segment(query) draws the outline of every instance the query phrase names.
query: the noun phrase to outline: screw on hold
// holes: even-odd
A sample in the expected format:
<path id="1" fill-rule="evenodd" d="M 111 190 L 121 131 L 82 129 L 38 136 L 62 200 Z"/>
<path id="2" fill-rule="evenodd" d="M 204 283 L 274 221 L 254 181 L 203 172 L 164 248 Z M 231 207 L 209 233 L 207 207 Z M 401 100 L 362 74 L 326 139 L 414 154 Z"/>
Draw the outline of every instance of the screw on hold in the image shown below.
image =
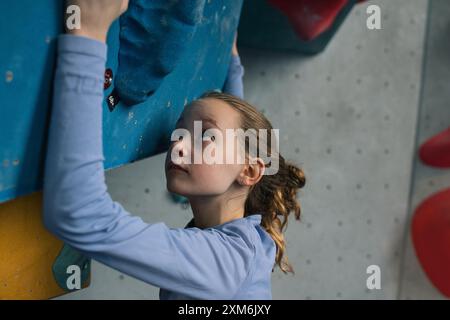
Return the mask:
<path id="1" fill-rule="evenodd" d="M 105 70 L 104 77 L 104 90 L 106 90 L 111 86 L 113 79 L 113 71 L 109 68 Z"/>
<path id="2" fill-rule="evenodd" d="M 120 98 L 116 90 L 112 90 L 114 91 L 107 97 L 107 101 L 108 107 L 111 113 L 115 108 L 116 106 L 120 101 Z"/>
<path id="3" fill-rule="evenodd" d="M 5 79 L 7 83 L 9 83 L 13 81 L 14 76 L 12 71 L 7 71 L 6 74 Z"/>

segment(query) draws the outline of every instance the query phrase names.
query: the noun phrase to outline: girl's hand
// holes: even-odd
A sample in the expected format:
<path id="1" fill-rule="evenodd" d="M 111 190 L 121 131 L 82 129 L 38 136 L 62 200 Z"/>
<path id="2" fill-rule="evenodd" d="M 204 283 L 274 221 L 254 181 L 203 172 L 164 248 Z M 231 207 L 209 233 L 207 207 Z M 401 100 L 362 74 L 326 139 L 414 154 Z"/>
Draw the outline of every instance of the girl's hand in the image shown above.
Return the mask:
<path id="1" fill-rule="evenodd" d="M 232 50 L 232 55 L 237 56 L 239 55 L 237 48 L 237 32 L 236 32 L 233 45 Z"/>
<path id="2" fill-rule="evenodd" d="M 66 30 L 68 33 L 92 38 L 104 42 L 106 42 L 107 33 L 112 23 L 123 13 L 127 10 L 128 6 L 129 0 L 66 0 L 66 8 L 71 5 L 76 5 L 80 8 L 81 14 L 81 29 Z"/>

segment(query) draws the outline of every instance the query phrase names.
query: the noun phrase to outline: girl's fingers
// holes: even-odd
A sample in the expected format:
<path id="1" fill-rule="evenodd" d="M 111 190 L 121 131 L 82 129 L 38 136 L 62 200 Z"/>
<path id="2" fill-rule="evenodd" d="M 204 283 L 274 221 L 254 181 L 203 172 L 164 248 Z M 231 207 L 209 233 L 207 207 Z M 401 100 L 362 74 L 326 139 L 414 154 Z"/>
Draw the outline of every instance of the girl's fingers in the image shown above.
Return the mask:
<path id="1" fill-rule="evenodd" d="M 122 14 L 127 11 L 129 3 L 129 0 L 122 0 L 122 5 L 121 7 L 120 14 Z"/>
<path id="2" fill-rule="evenodd" d="M 237 48 L 237 30 L 236 32 L 233 44 L 232 50 L 232 54 L 236 56 L 239 55 Z"/>

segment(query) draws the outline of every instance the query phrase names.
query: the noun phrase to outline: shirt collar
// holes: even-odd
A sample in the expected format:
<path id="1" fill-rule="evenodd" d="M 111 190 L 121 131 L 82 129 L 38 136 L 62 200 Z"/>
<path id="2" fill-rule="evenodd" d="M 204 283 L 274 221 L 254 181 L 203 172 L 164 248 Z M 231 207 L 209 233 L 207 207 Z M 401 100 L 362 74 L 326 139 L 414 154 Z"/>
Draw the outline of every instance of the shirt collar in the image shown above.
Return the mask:
<path id="1" fill-rule="evenodd" d="M 246 220 L 251 222 L 252 224 L 257 225 L 261 223 L 262 215 L 259 213 L 255 213 L 242 218 L 237 219 L 212 227 L 213 228 L 219 228 L 225 225 L 232 223 L 239 223 Z M 192 218 L 185 227 L 186 228 L 191 228 L 195 227 L 194 218 Z"/>

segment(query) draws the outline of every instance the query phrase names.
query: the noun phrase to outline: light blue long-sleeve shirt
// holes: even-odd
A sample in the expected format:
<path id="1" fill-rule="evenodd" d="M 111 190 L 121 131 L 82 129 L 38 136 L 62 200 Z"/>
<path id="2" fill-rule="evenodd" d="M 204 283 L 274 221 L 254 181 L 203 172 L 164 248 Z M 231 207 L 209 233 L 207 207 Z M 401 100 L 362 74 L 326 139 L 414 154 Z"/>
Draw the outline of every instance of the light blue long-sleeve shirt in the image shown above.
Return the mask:
<path id="1" fill-rule="evenodd" d="M 45 168 L 43 210 L 44 224 L 49 230 L 65 242 L 89 257 L 131 276 L 161 288 L 160 299 L 271 299 L 271 274 L 275 257 L 275 244 L 269 234 L 260 226 L 261 215 L 257 213 L 216 226 L 202 229 L 196 227 L 170 228 L 163 222 L 148 223 L 126 211 L 120 203 L 112 200 L 107 190 L 104 174 L 102 135 L 102 104 L 104 97 L 103 86 L 107 49 L 106 44 L 92 39 L 71 35 L 61 35 L 58 40 L 58 49 L 57 67 L 54 80 L 54 95 Z M 228 79 L 236 79 L 232 74 Z M 236 84 L 228 86 L 236 88 Z"/>
<path id="2" fill-rule="evenodd" d="M 222 91 L 236 96 L 242 99 L 244 99 L 243 79 L 242 79 L 245 72 L 243 67 L 241 63 L 240 56 L 236 55 L 232 55 L 230 63 L 226 80 L 224 85 Z"/>

